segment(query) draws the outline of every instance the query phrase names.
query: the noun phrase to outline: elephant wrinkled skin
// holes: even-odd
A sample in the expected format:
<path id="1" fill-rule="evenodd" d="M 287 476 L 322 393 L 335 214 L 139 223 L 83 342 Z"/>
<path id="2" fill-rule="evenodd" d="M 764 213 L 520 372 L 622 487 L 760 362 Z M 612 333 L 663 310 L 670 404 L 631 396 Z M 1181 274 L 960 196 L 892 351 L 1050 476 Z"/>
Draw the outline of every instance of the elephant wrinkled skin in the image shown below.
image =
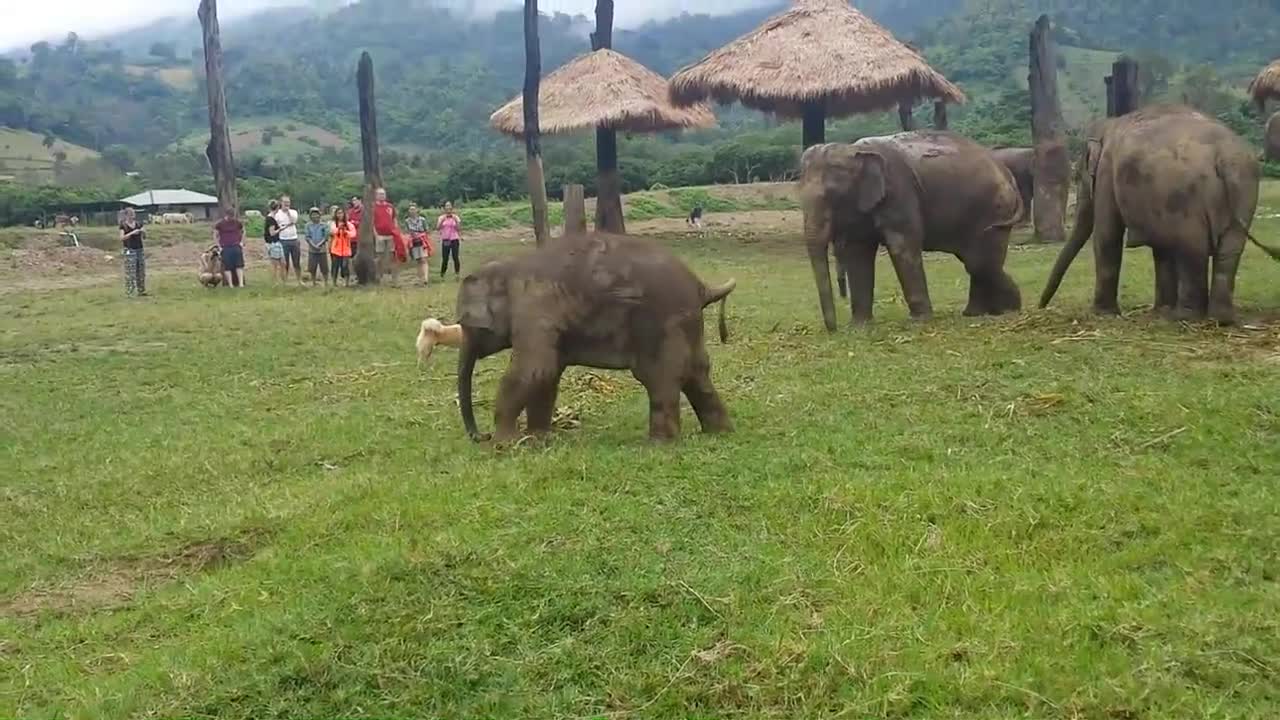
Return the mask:
<path id="1" fill-rule="evenodd" d="M 710 379 L 711 362 L 704 342 L 703 309 L 719 301 L 721 341 L 727 337 L 723 302 L 736 286 L 732 280 L 718 287 L 707 287 L 669 249 L 651 241 L 623 236 L 584 234 L 559 239 L 528 254 L 492 261 L 464 279 L 458 294 L 457 318 L 464 331 L 458 371 L 459 406 L 467 433 L 480 440 L 472 406 L 472 377 L 477 360 L 511 348 L 511 362 L 500 384 L 495 407 L 496 441 L 507 442 L 518 437 L 518 418 L 525 412 L 529 433 L 539 435 L 551 431 L 559 381 L 566 366 L 575 365 L 606 369 L 629 369 L 649 392 L 651 439 L 673 440 L 680 430 L 680 394 L 686 395 L 706 433 L 731 430 L 730 415 Z"/>
<path id="2" fill-rule="evenodd" d="M 1156 264 L 1156 309 L 1186 320 L 1210 316 L 1224 324 L 1234 323 L 1234 285 L 1240 259 L 1248 239 L 1258 200 L 1260 165 L 1248 145 L 1223 125 L 1187 106 L 1151 106 L 1095 125 L 1090 131 L 1085 152 L 1077 167 L 1077 211 L 1071 237 L 1058 258 L 1039 304 L 1043 308 L 1051 301 L 1072 261 L 1092 235 L 1094 240 L 1095 268 L 1094 310 L 1100 313 L 1118 314 L 1118 287 L 1126 230 L 1130 247 L 1151 246 Z M 1211 285 L 1206 282 L 1212 261 Z"/>
<path id="3" fill-rule="evenodd" d="M 971 278 L 966 315 L 998 314 L 1021 309 L 1020 290 L 1004 270 L 1010 231 L 1024 211 L 1012 174 L 987 149 L 957 134 L 939 131 L 918 131 L 865 139 L 853 144 L 825 144 L 808 148 L 802 159 L 800 196 L 805 218 L 805 239 L 819 295 L 824 324 L 830 332 L 836 329 L 827 247 L 832 245 L 849 275 L 850 298 L 854 322 L 867 322 L 872 316 L 876 252 L 881 245 L 887 248 L 913 318 L 928 318 L 932 312 L 921 252 L 944 251 L 959 257 Z"/>
<path id="4" fill-rule="evenodd" d="M 1014 179 L 1020 195 L 1023 206 L 1023 213 L 1019 220 L 1020 224 L 1025 222 L 1030 218 L 1033 204 L 1035 187 L 1034 176 L 1035 149 L 1022 147 L 997 147 L 992 149 L 994 157 L 1009 170 Z"/>

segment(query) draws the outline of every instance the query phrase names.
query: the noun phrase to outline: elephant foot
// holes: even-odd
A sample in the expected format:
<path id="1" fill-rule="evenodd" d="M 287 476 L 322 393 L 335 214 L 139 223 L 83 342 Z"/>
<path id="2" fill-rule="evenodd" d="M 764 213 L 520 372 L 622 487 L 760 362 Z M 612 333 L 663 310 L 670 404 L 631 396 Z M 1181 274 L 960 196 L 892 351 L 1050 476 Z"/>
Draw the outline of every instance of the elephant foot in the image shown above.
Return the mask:
<path id="1" fill-rule="evenodd" d="M 914 322 L 925 323 L 932 321 L 933 317 L 932 311 L 911 312 L 911 318 Z"/>
<path id="2" fill-rule="evenodd" d="M 482 433 L 478 432 L 469 435 L 471 440 L 476 443 L 488 443 L 493 439 L 493 435 L 490 433 Z"/>
<path id="3" fill-rule="evenodd" d="M 1117 316 L 1121 314 L 1117 303 L 1111 302 L 1107 302 L 1103 303 L 1095 302 L 1093 306 L 1093 313 L 1100 315 L 1110 315 Z"/>
<path id="4" fill-rule="evenodd" d="M 869 314 L 854 314 L 852 317 L 851 324 L 856 327 L 862 327 L 870 324 L 874 318 Z"/>
<path id="5" fill-rule="evenodd" d="M 1209 316 L 1218 324 L 1224 326 L 1233 326 L 1237 323 L 1237 319 L 1235 311 L 1233 307 L 1229 305 L 1211 305 L 1209 312 Z"/>
<path id="6" fill-rule="evenodd" d="M 1201 309 L 1188 307 L 1178 307 L 1173 313 L 1173 319 L 1177 321 L 1194 322 L 1199 322 L 1204 321 L 1207 317 L 1207 312 Z"/>
<path id="7" fill-rule="evenodd" d="M 990 314 L 997 314 L 984 307 L 969 305 L 962 312 L 962 316 L 967 317 L 977 317 Z"/>
<path id="8" fill-rule="evenodd" d="M 723 434 L 732 432 L 734 428 L 732 422 L 729 417 L 726 415 L 722 417 L 708 418 L 702 425 L 702 432 L 705 434 Z"/>

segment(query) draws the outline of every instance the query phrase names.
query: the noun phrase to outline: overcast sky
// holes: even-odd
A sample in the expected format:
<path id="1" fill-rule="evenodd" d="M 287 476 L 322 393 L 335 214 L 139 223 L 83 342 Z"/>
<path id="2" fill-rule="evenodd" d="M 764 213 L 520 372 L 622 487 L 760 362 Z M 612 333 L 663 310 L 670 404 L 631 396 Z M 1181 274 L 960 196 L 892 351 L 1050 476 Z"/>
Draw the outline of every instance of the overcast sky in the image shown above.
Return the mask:
<path id="1" fill-rule="evenodd" d="M 87 38 L 142 25 L 165 16 L 194 17 L 199 0 L 0 0 L 7 7 L 0 15 L 0 50 L 24 47 L 40 39 L 60 38 L 73 31 Z M 770 0 L 618 0 L 615 23 L 623 27 L 637 25 L 648 19 L 670 17 L 685 11 L 707 12 L 713 5 L 716 12 L 728 12 L 765 4 Z M 305 0 L 219 0 L 219 12 L 222 19 L 243 15 L 265 7 L 305 4 Z M 541 12 L 591 13 L 594 7 L 594 0 L 538 0 Z M 444 0 L 449 3 L 484 14 L 502 7 L 519 6 L 519 0 Z"/>

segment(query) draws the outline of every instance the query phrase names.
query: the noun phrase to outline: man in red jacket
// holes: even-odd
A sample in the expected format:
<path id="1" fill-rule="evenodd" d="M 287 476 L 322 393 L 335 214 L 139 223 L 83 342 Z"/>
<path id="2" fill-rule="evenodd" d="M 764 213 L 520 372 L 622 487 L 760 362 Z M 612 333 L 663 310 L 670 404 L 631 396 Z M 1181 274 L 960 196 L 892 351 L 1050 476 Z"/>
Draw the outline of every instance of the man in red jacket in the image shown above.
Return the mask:
<path id="1" fill-rule="evenodd" d="M 393 286 L 398 283 L 399 266 L 407 260 L 407 244 L 399 228 L 396 220 L 395 207 L 387 199 L 386 189 L 378 188 L 375 194 L 376 200 L 373 210 L 374 232 L 376 240 L 375 247 L 378 259 L 378 271 L 381 277 L 390 273 Z"/>
<path id="2" fill-rule="evenodd" d="M 353 196 L 349 201 L 347 213 L 347 219 L 356 230 L 358 236 L 358 231 L 361 224 L 364 209 L 361 198 L 357 196 Z M 352 258 L 357 254 L 358 242 L 354 239 L 351 244 Z"/>

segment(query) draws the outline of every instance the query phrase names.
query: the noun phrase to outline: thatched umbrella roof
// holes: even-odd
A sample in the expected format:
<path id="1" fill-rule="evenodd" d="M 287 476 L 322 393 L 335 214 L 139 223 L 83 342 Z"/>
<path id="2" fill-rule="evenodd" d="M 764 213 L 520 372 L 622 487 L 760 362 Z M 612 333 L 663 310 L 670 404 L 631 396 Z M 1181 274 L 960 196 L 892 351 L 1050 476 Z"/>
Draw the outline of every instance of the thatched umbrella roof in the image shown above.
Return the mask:
<path id="1" fill-rule="evenodd" d="M 669 101 L 666 81 L 659 75 L 621 54 L 609 49 L 602 49 L 578 57 L 541 80 L 539 96 L 539 125 L 542 132 L 548 134 L 563 134 L 600 128 L 631 132 L 653 132 L 678 129 L 715 127 L 716 119 L 705 103 L 678 108 Z M 524 130 L 522 97 L 517 97 L 492 114 L 490 125 L 506 135 L 521 136 Z"/>
<path id="2" fill-rule="evenodd" d="M 805 105 L 820 105 L 829 117 L 889 109 L 905 101 L 912 103 L 928 96 L 953 104 L 966 101 L 963 92 L 930 66 L 919 53 L 894 37 L 891 33 L 848 4 L 848 0 L 798 0 L 791 9 L 766 21 L 761 27 L 723 47 L 677 73 L 670 82 L 670 96 L 678 106 L 714 99 L 724 105 L 737 101 L 749 107 L 787 117 L 802 117 Z"/>
<path id="3" fill-rule="evenodd" d="M 1280 60 L 1276 60 L 1263 68 L 1250 84 L 1248 92 L 1259 107 L 1263 107 L 1267 100 L 1280 99 Z"/>

